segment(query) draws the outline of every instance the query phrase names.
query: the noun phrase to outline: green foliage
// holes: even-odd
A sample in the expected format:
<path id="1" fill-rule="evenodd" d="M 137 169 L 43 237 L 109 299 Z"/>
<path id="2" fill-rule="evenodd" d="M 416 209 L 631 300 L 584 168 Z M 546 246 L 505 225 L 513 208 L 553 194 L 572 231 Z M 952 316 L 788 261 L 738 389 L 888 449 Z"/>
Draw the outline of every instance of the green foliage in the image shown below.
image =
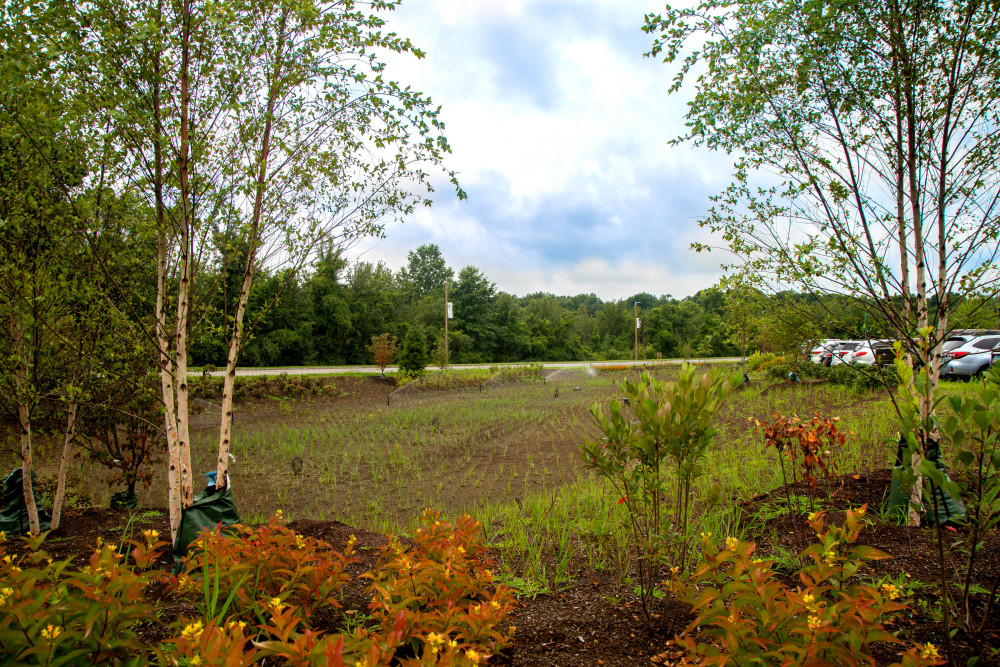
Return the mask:
<path id="1" fill-rule="evenodd" d="M 747 371 L 758 371 L 763 370 L 775 363 L 784 361 L 784 357 L 771 352 L 764 353 L 760 352 L 755 352 L 747 357 L 746 364 Z"/>
<path id="2" fill-rule="evenodd" d="M 872 646 L 875 642 L 903 644 L 883 626 L 906 607 L 896 601 L 900 591 L 889 583 L 876 589 L 853 579 L 865 562 L 889 557 L 871 546 L 856 545 L 866 508 L 847 511 L 844 525 L 825 527 L 823 513 L 810 515 L 809 521 L 817 540 L 799 556 L 806 563 L 796 575 L 803 585 L 792 589 L 777 579 L 772 560 L 751 558 L 756 545 L 730 537 L 720 552 L 708 534 L 703 536 L 701 553 L 704 559 L 689 577 L 675 570 L 671 587 L 679 598 L 691 604 L 696 617 L 681 636 L 681 642 L 690 652 L 684 664 L 717 665 L 745 665 L 825 664 L 852 665 L 873 663 Z M 942 664 L 935 646 L 910 647 L 903 655 L 901 664 L 907 667 Z"/>
<path id="3" fill-rule="evenodd" d="M 701 462 L 716 430 L 712 422 L 723 401 L 739 382 L 739 374 L 728 375 L 714 369 L 700 376 L 693 365 L 684 363 L 675 384 L 654 379 L 645 371 L 639 383 L 625 382 L 619 386 L 629 400 L 636 421 L 631 420 L 617 401 L 609 402 L 607 415 L 597 403 L 590 410 L 604 436 L 602 440 L 585 444 L 581 453 L 585 466 L 609 481 L 621 496 L 620 502 L 628 508 L 633 545 L 636 549 L 640 599 L 647 614 L 649 602 L 659 581 L 660 564 L 670 556 L 676 556 L 682 569 L 686 566 L 690 532 L 692 482 L 703 473 Z M 673 474 L 672 486 L 667 476 Z"/>
<path id="4" fill-rule="evenodd" d="M 409 373 L 418 373 L 424 370 L 428 364 L 427 353 L 427 344 L 426 337 L 421 328 L 414 326 L 408 330 L 398 357 L 398 363 L 400 370 Z"/>

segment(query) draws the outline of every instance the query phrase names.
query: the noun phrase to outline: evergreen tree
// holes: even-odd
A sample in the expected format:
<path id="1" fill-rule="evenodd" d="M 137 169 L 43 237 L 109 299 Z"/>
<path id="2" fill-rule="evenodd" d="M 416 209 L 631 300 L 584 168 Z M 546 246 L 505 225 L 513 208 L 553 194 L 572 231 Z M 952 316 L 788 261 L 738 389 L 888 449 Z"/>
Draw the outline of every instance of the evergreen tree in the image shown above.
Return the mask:
<path id="1" fill-rule="evenodd" d="M 409 328 L 403 343 L 403 347 L 398 356 L 400 370 L 410 373 L 423 371 L 427 364 L 427 344 L 426 337 L 421 328 L 414 326 Z"/>

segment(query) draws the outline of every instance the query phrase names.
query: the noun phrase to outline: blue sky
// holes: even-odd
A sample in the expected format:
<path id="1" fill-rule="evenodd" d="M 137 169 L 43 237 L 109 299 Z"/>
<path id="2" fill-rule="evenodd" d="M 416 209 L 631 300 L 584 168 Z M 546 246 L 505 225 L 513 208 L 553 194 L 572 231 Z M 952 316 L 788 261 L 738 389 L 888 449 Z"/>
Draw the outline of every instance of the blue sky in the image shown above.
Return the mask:
<path id="1" fill-rule="evenodd" d="M 682 132 L 686 93 L 666 95 L 674 70 L 660 61 L 643 57 L 652 40 L 640 30 L 646 13 L 663 11 L 663 4 L 655 0 L 409 0 L 387 16 L 389 29 L 409 38 L 428 54 L 424 60 L 391 57 L 387 71 L 391 77 L 429 95 L 440 105 L 453 153 L 446 165 L 457 173 L 469 200 L 460 203 L 446 182 L 438 187 L 434 205 L 386 228 L 386 239 L 363 241 L 352 253 L 368 261 L 384 260 L 393 270 L 405 265 L 407 252 L 424 243 L 436 243 L 454 270 L 474 264 L 503 290 L 520 295 L 538 291 L 560 294 L 595 293 L 604 300 L 627 297 L 640 291 L 684 297 L 717 282 L 721 255 L 693 253 L 689 243 L 710 238 L 696 223 L 709 205 L 708 196 L 722 190 L 730 179 L 730 159 L 706 151 L 668 146 L 667 141 Z"/>

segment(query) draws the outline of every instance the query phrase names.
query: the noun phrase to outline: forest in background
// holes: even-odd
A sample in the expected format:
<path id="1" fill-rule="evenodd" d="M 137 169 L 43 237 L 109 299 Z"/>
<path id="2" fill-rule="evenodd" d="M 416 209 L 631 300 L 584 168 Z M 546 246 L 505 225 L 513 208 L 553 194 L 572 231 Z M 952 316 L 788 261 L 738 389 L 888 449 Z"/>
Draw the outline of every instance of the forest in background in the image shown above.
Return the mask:
<path id="1" fill-rule="evenodd" d="M 519 297 L 502 291 L 478 268 L 469 264 L 457 272 L 448 265 L 437 245 L 426 244 L 409 253 L 407 266 L 395 272 L 383 262 L 346 261 L 338 251 L 323 251 L 309 269 L 296 276 L 266 270 L 250 295 L 248 317 L 254 330 L 241 358 L 241 366 L 275 366 L 371 364 L 370 339 L 386 332 L 401 342 L 410 327 L 420 327 L 427 337 L 429 350 L 440 349 L 444 334 L 445 279 L 454 311 L 448 329 L 450 363 L 470 363 L 623 359 L 634 357 L 634 313 L 639 313 L 639 359 L 734 356 L 745 351 L 784 352 L 811 338 L 886 337 L 857 301 L 789 292 L 767 295 L 751 289 L 713 287 L 683 298 L 642 292 L 620 300 L 603 300 L 594 294 L 560 295 L 538 292 Z M 244 266 L 222 264 L 203 271 L 201 282 L 214 287 L 205 297 L 210 312 L 192 336 L 191 365 L 225 365 L 226 347 L 223 325 L 237 293 Z M 986 304 L 969 302 L 960 309 L 956 326 L 995 326 L 996 309 Z"/>

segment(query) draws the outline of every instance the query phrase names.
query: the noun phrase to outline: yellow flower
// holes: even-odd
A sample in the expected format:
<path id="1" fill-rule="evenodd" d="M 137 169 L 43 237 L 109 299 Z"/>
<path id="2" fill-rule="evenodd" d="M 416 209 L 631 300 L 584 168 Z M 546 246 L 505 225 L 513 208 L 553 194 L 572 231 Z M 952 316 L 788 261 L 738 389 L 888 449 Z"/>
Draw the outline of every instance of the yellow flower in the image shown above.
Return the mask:
<path id="1" fill-rule="evenodd" d="M 895 585 L 886 583 L 881 586 L 881 587 L 886 597 L 891 600 L 894 600 L 900 597 L 900 593 L 898 589 Z"/>
<path id="2" fill-rule="evenodd" d="M 495 609 L 499 609 L 500 607 L 499 603 L 496 600 L 492 600 L 491 602 L 491 606 Z"/>
<path id="3" fill-rule="evenodd" d="M 357 540 L 356 536 L 353 534 L 351 534 L 348 543 L 352 546 Z"/>
<path id="4" fill-rule="evenodd" d="M 14 591 L 11 587 L 5 587 L 0 589 L 0 605 L 5 605 L 10 597 L 13 595 Z"/>
<path id="5" fill-rule="evenodd" d="M 739 540 L 734 537 L 728 537 L 726 540 L 726 545 L 727 549 L 731 551 L 735 551 L 739 544 Z"/>
<path id="6" fill-rule="evenodd" d="M 296 537 L 296 546 L 300 549 L 304 549 L 306 545 L 305 539 L 304 539 L 302 535 L 297 534 Z"/>
<path id="7" fill-rule="evenodd" d="M 935 659 L 940 657 L 939 652 L 936 646 L 931 643 L 927 643 L 923 648 L 921 652 L 921 657 L 927 659 Z"/>
<path id="8" fill-rule="evenodd" d="M 711 532 L 705 533 L 707 532 L 702 532 L 700 535 L 702 540 L 707 540 L 712 537 L 712 533 Z"/>
<path id="9" fill-rule="evenodd" d="M 268 605 L 272 610 L 273 613 L 279 613 L 283 607 L 281 599 L 277 597 L 273 597 L 270 601 Z"/>
<path id="10" fill-rule="evenodd" d="M 203 628 L 203 623 L 199 620 L 185 626 L 181 635 L 183 639 L 190 641 L 196 641 L 201 635 Z"/>
<path id="11" fill-rule="evenodd" d="M 242 621 L 230 621 L 227 626 L 228 630 L 238 629 L 242 633 L 246 625 L 246 623 Z"/>
<path id="12" fill-rule="evenodd" d="M 803 596 L 803 602 L 806 608 L 811 612 L 815 612 L 818 610 L 819 606 L 814 595 L 808 593 Z"/>
<path id="13" fill-rule="evenodd" d="M 866 507 L 862 507 L 857 510 L 858 515 L 863 517 L 866 513 L 867 509 Z"/>
<path id="14" fill-rule="evenodd" d="M 831 551 L 826 551 L 823 555 L 825 560 L 828 565 L 832 565 L 836 560 L 836 556 L 835 552 Z"/>
<path id="15" fill-rule="evenodd" d="M 677 575 L 679 572 L 679 568 L 678 566 L 674 566 L 670 568 L 670 572 L 674 575 Z"/>
<path id="16" fill-rule="evenodd" d="M 0 531 L 0 543 L 2 543 L 6 541 L 6 536 L 5 531 Z"/>
<path id="17" fill-rule="evenodd" d="M 813 512 L 808 515 L 808 521 L 813 522 L 817 520 L 822 516 L 822 512 Z"/>
<path id="18" fill-rule="evenodd" d="M 188 663 L 191 667 L 196 667 L 202 663 L 202 659 L 199 655 L 195 654 L 196 655 L 192 656 Z"/>
<path id="19" fill-rule="evenodd" d="M 458 645 L 457 640 L 452 639 L 448 642 L 448 646 L 453 649 L 457 648 Z"/>
<path id="20" fill-rule="evenodd" d="M 51 641 L 55 639 L 61 632 L 61 628 L 48 624 L 41 632 L 42 637 L 47 641 Z"/>
<path id="21" fill-rule="evenodd" d="M 822 622 L 818 616 L 813 615 L 808 618 L 808 625 L 809 629 L 814 631 L 819 628 Z"/>
<path id="22" fill-rule="evenodd" d="M 471 648 L 466 650 L 466 656 L 471 662 L 475 663 L 479 663 L 480 655 L 476 651 Z"/>
<path id="23" fill-rule="evenodd" d="M 159 536 L 159 532 L 153 529 L 148 529 L 143 532 L 145 539 L 150 543 L 155 542 Z"/>
<path id="24" fill-rule="evenodd" d="M 441 645 L 445 643 L 446 639 L 445 636 L 432 632 L 427 635 L 427 641 L 430 647 L 432 653 L 437 653 Z"/>

